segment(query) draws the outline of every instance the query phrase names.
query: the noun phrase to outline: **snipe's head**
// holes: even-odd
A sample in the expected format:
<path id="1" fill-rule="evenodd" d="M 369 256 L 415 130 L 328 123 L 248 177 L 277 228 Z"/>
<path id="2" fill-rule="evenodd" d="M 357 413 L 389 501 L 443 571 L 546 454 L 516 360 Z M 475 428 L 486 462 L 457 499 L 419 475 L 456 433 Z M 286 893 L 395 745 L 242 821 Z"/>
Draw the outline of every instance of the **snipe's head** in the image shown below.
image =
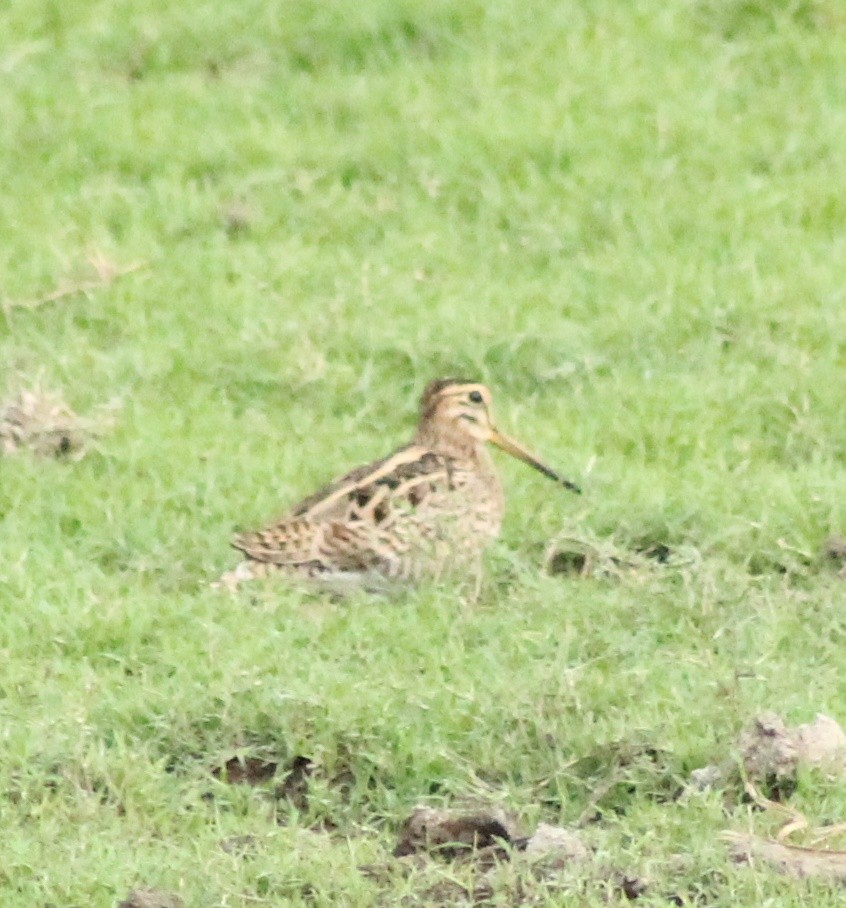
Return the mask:
<path id="1" fill-rule="evenodd" d="M 419 423 L 416 441 L 434 450 L 461 456 L 489 442 L 575 492 L 580 492 L 579 487 L 552 470 L 520 444 L 502 433 L 494 426 L 490 410 L 491 394 L 485 385 L 467 380 L 450 378 L 433 380 L 428 384 L 421 398 Z"/>

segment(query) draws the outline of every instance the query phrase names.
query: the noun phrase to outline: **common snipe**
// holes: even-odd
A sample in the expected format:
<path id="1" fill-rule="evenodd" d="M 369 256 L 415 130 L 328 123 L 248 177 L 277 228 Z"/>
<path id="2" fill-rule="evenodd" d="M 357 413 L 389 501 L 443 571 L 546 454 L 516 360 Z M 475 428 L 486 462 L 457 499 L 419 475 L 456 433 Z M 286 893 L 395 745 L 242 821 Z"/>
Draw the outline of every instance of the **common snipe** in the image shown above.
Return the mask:
<path id="1" fill-rule="evenodd" d="M 542 463 L 526 449 L 496 429 L 490 415 L 491 394 L 485 385 L 456 378 L 430 381 L 421 398 L 418 428 L 411 442 L 386 458 L 353 470 L 295 506 L 281 520 L 264 530 L 237 534 L 231 543 L 247 557 L 235 570 L 224 575 L 221 584 L 233 589 L 240 581 L 278 571 L 337 589 L 356 585 L 379 589 L 393 581 L 413 581 L 457 566 L 477 564 L 482 551 L 499 532 L 505 500 L 496 470 L 485 444 L 490 442 L 576 493 L 580 489 Z"/>

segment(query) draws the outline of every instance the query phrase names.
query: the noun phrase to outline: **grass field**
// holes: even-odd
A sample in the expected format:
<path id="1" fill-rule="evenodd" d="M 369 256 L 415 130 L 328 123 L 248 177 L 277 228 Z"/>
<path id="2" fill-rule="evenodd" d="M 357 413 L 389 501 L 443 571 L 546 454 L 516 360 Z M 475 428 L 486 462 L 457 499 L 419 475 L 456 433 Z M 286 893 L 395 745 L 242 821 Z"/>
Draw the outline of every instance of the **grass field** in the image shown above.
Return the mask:
<path id="1" fill-rule="evenodd" d="M 0 459 L 0 889 L 4 908 L 112 906 L 139 885 L 178 894 L 187 906 L 434 904 L 430 874 L 375 880 L 357 868 L 387 860 L 401 822 L 415 804 L 502 806 L 524 823 L 577 824 L 603 865 L 648 880 L 641 904 L 839 906 L 841 890 L 730 863 L 721 830 L 772 831 L 774 820 L 719 791 L 675 798 L 691 769 L 735 757 L 738 732 L 760 709 L 775 708 L 794 724 L 823 711 L 846 722 L 844 582 L 822 554 L 828 536 L 846 531 L 846 424 L 844 420 L 846 209 L 846 15 L 839 0 L 544 1 L 408 0 L 165 3 L 161 0 L 19 0 L 0 11 L 0 391 L 49 388 L 104 428 L 80 460 L 19 454 Z M 501 462 L 510 508 L 477 600 L 464 585 L 428 585 L 391 602 L 361 595 L 340 603 L 267 582 L 230 598 L 207 585 L 234 562 L 230 533 L 261 523 L 345 468 L 386 453 L 411 433 L 418 394 L 430 377 L 474 375 L 492 386 L 500 424 L 586 488 L 578 500 L 513 462 Z M 805 772 L 790 803 L 817 825 L 846 818 L 846 784 Z M 554 540 L 573 540 L 636 565 L 583 577 L 544 570 Z M 612 883 L 576 875 L 569 888 L 533 893 L 534 904 L 602 905 L 622 899 Z M 280 763 L 274 782 L 232 785 L 211 772 L 236 755 Z M 272 796 L 295 756 L 313 760 L 307 803 Z M 252 836 L 247 852 L 220 847 L 235 836 Z M 493 902 L 518 903 L 506 886 Z"/>

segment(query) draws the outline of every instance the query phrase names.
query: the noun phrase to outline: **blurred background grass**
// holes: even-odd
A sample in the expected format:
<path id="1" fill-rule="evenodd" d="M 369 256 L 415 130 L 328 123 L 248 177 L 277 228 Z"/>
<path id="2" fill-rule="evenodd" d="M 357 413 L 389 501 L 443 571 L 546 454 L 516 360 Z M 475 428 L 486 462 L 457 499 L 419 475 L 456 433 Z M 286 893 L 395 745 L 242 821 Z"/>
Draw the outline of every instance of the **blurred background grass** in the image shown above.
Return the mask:
<path id="1" fill-rule="evenodd" d="M 617 862 L 644 862 L 670 887 L 672 850 L 694 854 L 686 886 L 719 867 L 711 904 L 802 903 L 791 884 L 730 869 L 715 833 L 730 823 L 718 801 L 664 803 L 689 770 L 724 755 L 753 711 L 773 704 L 795 721 L 844 710 L 842 584 L 821 554 L 826 537 L 846 527 L 842 403 L 846 145 L 846 16 L 836 0 L 690 0 L 677 4 L 462 2 L 141 3 L 23 0 L 0 11 L 0 236 L 0 362 L 7 391 L 36 381 L 61 391 L 82 414 L 118 399 L 117 423 L 79 463 L 46 463 L 24 455 L 0 460 L 0 687 L 6 722 L 2 758 L 7 904 L 112 905 L 132 884 L 163 884 L 194 904 L 389 902 L 415 893 L 381 891 L 354 868 L 388 846 L 396 823 L 416 801 L 478 797 L 516 807 L 527 820 L 574 821 L 606 784 L 604 846 Z M 235 559 L 226 546 L 231 530 L 265 520 L 322 481 L 405 440 L 426 380 L 458 372 L 490 383 L 501 424 L 587 488 L 581 501 L 561 496 L 517 465 L 503 464 L 510 510 L 477 604 L 461 589 L 425 588 L 400 601 L 332 604 L 271 584 L 232 602 L 205 586 Z M 213 781 L 207 770 L 240 749 L 287 759 L 304 752 L 321 766 L 308 816 L 297 818 L 262 796 Z M 616 578 L 550 576 L 541 570 L 548 542 L 560 535 L 625 552 L 665 547 L 669 560 Z M 93 290 L 32 307 L 52 292 L 140 262 L 144 267 Z M 267 843 L 250 862 L 220 852 L 219 838 L 249 832 Z M 836 816 L 844 798 L 809 779 L 799 796 Z M 665 755 L 622 770 L 615 754 L 648 745 Z M 341 832 L 316 846 L 306 830 L 329 816 Z"/>

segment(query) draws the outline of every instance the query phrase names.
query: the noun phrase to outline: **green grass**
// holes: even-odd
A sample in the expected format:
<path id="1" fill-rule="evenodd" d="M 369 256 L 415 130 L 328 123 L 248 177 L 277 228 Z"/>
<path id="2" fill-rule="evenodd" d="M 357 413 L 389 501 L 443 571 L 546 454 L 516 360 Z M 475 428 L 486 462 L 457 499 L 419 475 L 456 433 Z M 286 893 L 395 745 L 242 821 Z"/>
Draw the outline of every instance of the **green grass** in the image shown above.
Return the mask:
<path id="1" fill-rule="evenodd" d="M 0 460 L 0 885 L 4 906 L 110 906 L 139 884 L 180 893 L 188 906 L 422 904 L 414 879 L 386 887 L 356 869 L 384 858 L 414 804 L 500 804 L 532 822 L 570 823 L 597 808 L 601 819 L 586 832 L 607 865 L 649 877 L 651 896 L 704 890 L 708 905 L 840 905 L 840 892 L 729 864 L 720 830 L 768 827 L 745 807 L 725 809 L 719 792 L 676 802 L 672 796 L 691 769 L 732 756 L 739 728 L 764 707 L 805 722 L 820 710 L 846 721 L 844 585 L 820 554 L 827 535 L 846 530 L 846 424 L 844 420 L 846 208 L 846 18 L 838 0 L 712 0 L 542 3 L 379 0 L 298 3 L 21 0 L 0 12 L 0 236 L 0 386 L 43 382 L 85 414 L 118 397 L 117 425 L 75 464 L 16 456 Z M 477 602 L 462 587 L 428 586 L 390 603 L 361 596 L 340 605 L 268 582 L 230 601 L 206 585 L 236 560 L 227 543 L 233 529 L 260 523 L 341 470 L 385 453 L 410 433 L 418 394 L 430 377 L 474 374 L 492 385 L 500 423 L 586 487 L 578 501 L 516 464 L 502 463 L 510 509 Z M 560 535 L 626 550 L 668 545 L 670 560 L 619 578 L 551 576 L 542 570 L 545 547 Z M 258 789 L 223 784 L 209 773 L 235 753 L 316 762 L 308 810 L 300 814 Z M 148 266 L 103 288 L 30 309 L 19 305 L 91 276 L 90 257 Z M 816 823 L 846 816 L 846 787 L 803 776 L 794 801 Z M 221 838 L 255 835 L 251 855 L 225 854 Z M 579 904 L 606 905 L 603 888 L 584 882 Z"/>

